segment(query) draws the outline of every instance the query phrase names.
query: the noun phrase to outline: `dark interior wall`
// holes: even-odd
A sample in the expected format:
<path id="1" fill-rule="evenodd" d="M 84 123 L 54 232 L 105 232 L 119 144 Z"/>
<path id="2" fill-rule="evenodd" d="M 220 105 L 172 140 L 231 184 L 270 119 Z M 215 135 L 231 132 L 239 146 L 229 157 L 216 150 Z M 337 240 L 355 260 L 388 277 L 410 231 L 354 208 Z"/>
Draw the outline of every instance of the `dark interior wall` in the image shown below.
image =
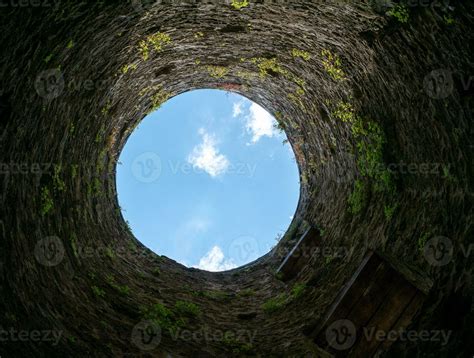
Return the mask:
<path id="1" fill-rule="evenodd" d="M 429 352 L 445 355 L 467 351 L 465 334 L 472 323 L 472 259 L 466 251 L 473 238 L 473 199 L 472 84 L 472 5 L 468 2 L 409 7 L 409 21 L 402 23 L 372 3 L 294 1 L 276 4 L 249 1 L 251 5 L 238 11 L 227 4 L 197 4 L 191 1 L 178 4 L 145 4 L 61 3 L 46 7 L 7 7 L 0 10 L 1 25 L 0 40 L 0 132 L 1 162 L 8 165 L 1 175 L 0 261 L 2 326 L 20 329 L 62 331 L 63 337 L 55 347 L 48 342 L 7 342 L 1 347 L 6 354 L 62 356 L 66 353 L 96 356 L 144 353 L 131 343 L 132 328 L 143 319 L 143 308 L 159 302 L 170 308 L 179 300 L 195 302 L 202 314 L 186 324 L 191 331 L 208 330 L 212 332 L 240 331 L 255 333 L 251 352 L 266 355 L 293 354 L 300 357 L 317 349 L 303 333 L 305 327 L 320 318 L 360 261 L 367 248 L 382 249 L 417 267 L 436 282 L 428 300 L 414 322 L 414 327 L 448 329 L 454 332 L 447 347 L 436 343 L 396 343 L 390 353 L 413 355 Z M 190 269 L 148 251 L 133 237 L 122 217 L 116 195 L 114 166 L 129 134 L 152 107 L 170 97 L 197 88 L 217 88 L 239 92 L 275 114 L 293 146 L 301 173 L 301 198 L 292 230 L 271 253 L 253 264 L 227 273 L 211 273 Z M 338 258 L 314 256 L 298 277 L 286 284 L 275 278 L 274 269 L 281 261 L 280 252 L 291 246 L 302 220 L 323 230 L 324 244 L 334 251 L 341 247 L 353 253 Z M 232 343 L 172 337 L 165 332 L 155 353 L 163 351 L 177 356 L 230 354 Z M 423 245 L 429 238 L 447 236 L 455 249 L 451 261 L 443 266 L 433 265 L 423 254 Z M 304 296 L 291 302 L 285 310 L 270 315 L 262 311 L 261 304 L 302 282 L 308 285 Z M 61 261 L 50 268 L 34 248 L 53 241 L 60 250 Z M 157 32 L 170 35 L 158 52 L 146 38 Z M 461 309 L 459 321 L 453 324 L 449 306 Z M 375 151 L 374 157 L 360 154 L 360 142 Z M 202 295 L 201 291 L 226 293 L 224 299 Z M 141 40 L 149 45 L 147 60 L 139 49 Z M 238 293 L 249 288 L 255 293 L 249 298 Z M 377 164 L 377 170 L 368 170 L 363 161 Z M 366 133 L 361 136 L 354 129 L 359 122 Z M 27 165 L 20 173 L 14 170 L 14 163 Z M 351 214 L 352 198 L 361 209 Z M 129 287 L 127 295 L 118 291 L 116 285 Z M 356 183 L 360 183 L 358 200 L 353 199 Z M 94 287 L 104 290 L 103 297 L 94 293 Z M 394 172 L 383 176 L 389 166 Z"/>

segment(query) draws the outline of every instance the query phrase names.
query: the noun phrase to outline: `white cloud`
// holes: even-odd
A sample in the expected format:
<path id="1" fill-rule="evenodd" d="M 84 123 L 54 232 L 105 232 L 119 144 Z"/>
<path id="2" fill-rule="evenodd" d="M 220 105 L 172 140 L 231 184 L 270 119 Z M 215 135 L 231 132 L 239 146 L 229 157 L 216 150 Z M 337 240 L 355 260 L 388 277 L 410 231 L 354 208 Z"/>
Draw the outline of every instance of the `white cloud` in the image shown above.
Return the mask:
<path id="1" fill-rule="evenodd" d="M 226 171 L 230 164 L 228 160 L 224 155 L 220 154 L 216 146 L 217 144 L 215 138 L 207 133 L 201 128 L 199 132 L 203 138 L 203 142 L 195 147 L 192 152 L 188 157 L 187 161 L 196 168 L 203 170 L 209 174 L 212 178 L 218 176 Z"/>
<path id="2" fill-rule="evenodd" d="M 220 247 L 214 246 L 205 256 L 201 258 L 199 264 L 195 267 L 207 271 L 216 272 L 223 271 L 232 269 L 238 266 L 231 260 L 226 260 L 223 252 Z"/>
<path id="3" fill-rule="evenodd" d="M 238 101 L 240 102 L 234 102 L 233 105 L 233 116 L 234 118 L 237 117 L 243 113 L 242 108 L 242 107 L 244 103 L 243 101 Z"/>
<path id="4" fill-rule="evenodd" d="M 272 137 L 277 134 L 273 126 L 276 122 L 274 118 L 262 107 L 256 103 L 252 103 L 250 107 L 250 112 L 246 119 L 247 121 L 246 126 L 246 130 L 252 134 L 252 143 L 256 143 L 260 138 L 264 136 Z"/>

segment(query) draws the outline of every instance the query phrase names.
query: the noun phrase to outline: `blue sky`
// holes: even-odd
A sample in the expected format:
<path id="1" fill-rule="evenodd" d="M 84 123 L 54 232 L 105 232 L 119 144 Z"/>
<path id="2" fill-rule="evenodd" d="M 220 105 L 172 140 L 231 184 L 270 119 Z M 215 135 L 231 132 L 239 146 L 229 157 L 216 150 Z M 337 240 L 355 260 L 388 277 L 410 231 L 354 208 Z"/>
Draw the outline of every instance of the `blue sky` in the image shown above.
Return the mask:
<path id="1" fill-rule="evenodd" d="M 286 136 L 274 128 L 275 119 L 260 106 L 239 95 L 219 90 L 196 90 L 174 97 L 144 119 L 131 135 L 122 151 L 117 169 L 117 183 L 119 202 L 123 213 L 137 239 L 158 254 L 167 256 L 189 267 L 196 267 L 210 271 L 221 271 L 243 265 L 267 253 L 276 243 L 276 237 L 285 232 L 295 211 L 299 197 L 299 179 L 297 167 L 291 147 L 283 142 Z"/>

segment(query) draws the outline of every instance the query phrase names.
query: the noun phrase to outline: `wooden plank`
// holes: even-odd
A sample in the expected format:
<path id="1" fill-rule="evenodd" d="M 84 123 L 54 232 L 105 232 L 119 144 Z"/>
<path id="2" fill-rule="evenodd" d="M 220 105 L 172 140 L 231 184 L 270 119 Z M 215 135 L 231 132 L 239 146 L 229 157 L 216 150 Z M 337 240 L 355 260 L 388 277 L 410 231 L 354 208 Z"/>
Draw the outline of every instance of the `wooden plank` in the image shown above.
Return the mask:
<path id="1" fill-rule="evenodd" d="M 372 357 L 377 351 L 386 350 L 393 341 L 387 339 L 383 341 L 377 340 L 375 335 L 377 331 L 387 332 L 400 330 L 409 324 L 423 302 L 426 296 L 423 292 L 427 289 L 429 281 L 423 278 L 419 272 L 407 279 L 408 266 L 401 264 L 404 268 L 401 272 L 396 269 L 397 265 L 393 261 L 387 261 L 385 257 L 376 252 L 369 251 L 349 281 L 339 292 L 334 301 L 315 329 L 308 334 L 322 348 L 331 353 L 336 357 Z M 349 326 L 352 338 L 349 345 L 341 344 L 344 332 L 341 329 Z M 414 285 L 413 280 L 418 274 L 421 278 L 421 288 Z M 371 328 L 375 331 L 373 336 L 369 336 Z M 326 332 L 330 332 L 328 337 Z M 336 347 L 332 343 L 336 343 Z"/>
<path id="2" fill-rule="evenodd" d="M 375 313 L 386 298 L 388 294 L 388 290 L 386 289 L 386 285 L 391 283 L 394 278 L 394 272 L 389 266 L 382 262 L 372 274 L 369 284 L 358 299 L 354 297 L 352 304 L 352 306 L 348 312 L 341 312 L 341 315 L 334 317 L 326 323 L 319 335 L 317 340 L 320 345 L 326 340 L 326 329 L 335 321 L 341 319 L 347 319 L 359 330 L 358 328 L 364 326 Z M 346 352 L 328 347 L 328 350 L 337 356 L 348 354 Z"/>
<path id="3" fill-rule="evenodd" d="M 426 298 L 426 295 L 421 292 L 417 290 L 414 296 L 404 311 L 397 320 L 393 326 L 392 329 L 399 331 L 400 329 L 404 329 L 409 326 L 416 314 L 418 312 Z M 380 351 L 386 351 L 394 342 L 388 340 L 380 343 L 375 352 Z"/>
<path id="4" fill-rule="evenodd" d="M 319 230 L 312 227 L 309 227 L 301 237 L 284 260 L 275 273 L 282 275 L 282 279 L 286 281 L 297 275 L 305 264 L 309 261 L 311 250 L 318 245 L 321 241 Z"/>
<path id="5" fill-rule="evenodd" d="M 351 356 L 358 357 L 372 357 L 381 341 L 377 340 L 375 335 L 378 330 L 388 333 L 393 327 L 393 326 L 406 309 L 416 293 L 416 289 L 399 274 L 390 267 L 390 271 L 395 275 L 395 279 L 390 285 L 384 300 L 369 321 L 362 325 L 359 333 L 360 341 L 351 352 Z M 367 339 L 364 330 L 367 334 L 369 329 L 374 329 L 374 336 Z"/>
<path id="6" fill-rule="evenodd" d="M 394 270 L 398 272 L 409 282 L 419 290 L 426 295 L 428 294 L 431 289 L 433 285 L 433 281 L 422 271 L 417 267 L 396 258 L 387 253 L 383 253 L 379 251 L 375 253 L 392 266 Z"/>
<path id="7" fill-rule="evenodd" d="M 324 334 L 323 329 L 329 325 L 328 323 L 340 319 L 345 318 L 371 283 L 371 277 L 378 269 L 382 263 L 382 262 L 371 250 L 364 258 L 356 271 L 346 285 L 340 290 L 333 303 L 320 323 L 310 336 L 314 338 L 321 334 Z"/>

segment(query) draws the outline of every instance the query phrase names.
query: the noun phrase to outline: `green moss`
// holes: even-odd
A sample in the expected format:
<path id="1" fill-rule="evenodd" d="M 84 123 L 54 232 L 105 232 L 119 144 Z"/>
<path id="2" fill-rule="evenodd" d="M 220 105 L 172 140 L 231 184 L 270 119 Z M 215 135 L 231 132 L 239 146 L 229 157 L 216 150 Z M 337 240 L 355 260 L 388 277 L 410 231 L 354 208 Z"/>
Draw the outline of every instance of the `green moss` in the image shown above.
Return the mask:
<path id="1" fill-rule="evenodd" d="M 235 354 L 240 355 L 244 354 L 248 354 L 252 352 L 254 348 L 252 344 L 250 343 L 244 343 L 235 338 L 235 334 L 232 332 L 225 332 L 224 335 L 222 342 L 224 346 Z"/>
<path id="2" fill-rule="evenodd" d="M 126 285 L 120 285 L 116 283 L 115 279 L 112 275 L 108 275 L 106 279 L 108 284 L 113 288 L 123 295 L 129 295 L 130 291 L 130 288 Z"/>
<path id="3" fill-rule="evenodd" d="M 322 59 L 322 63 L 326 72 L 336 81 L 340 81 L 344 79 L 346 75 L 342 69 L 342 62 L 337 54 L 333 54 L 330 50 L 324 49 L 321 53 Z"/>
<path id="4" fill-rule="evenodd" d="M 74 47 L 74 43 L 72 39 L 71 38 L 66 47 L 68 49 L 70 49 Z"/>
<path id="5" fill-rule="evenodd" d="M 276 58 L 270 58 L 272 59 L 264 58 L 253 58 L 249 61 L 258 66 L 260 78 L 265 79 L 269 73 L 271 73 L 280 74 L 284 76 L 288 76 L 289 72 L 286 70 L 281 66 Z"/>
<path id="6" fill-rule="evenodd" d="M 175 304 L 175 310 L 179 316 L 180 315 L 191 317 L 196 317 L 200 315 L 200 308 L 195 304 L 190 302 L 182 301 L 177 301 Z"/>
<path id="7" fill-rule="evenodd" d="M 194 295 L 198 297 L 203 297 L 218 301 L 227 301 L 231 298 L 230 294 L 223 291 L 213 290 L 211 291 L 194 291 L 193 294 Z"/>
<path id="8" fill-rule="evenodd" d="M 144 61 L 147 61 L 149 57 L 149 47 L 146 41 L 144 40 L 143 40 L 139 42 L 139 46 L 138 47 L 142 57 Z"/>
<path id="9" fill-rule="evenodd" d="M 255 291 L 252 289 L 246 289 L 239 291 L 238 295 L 242 297 L 251 297 L 255 295 Z"/>
<path id="10" fill-rule="evenodd" d="M 306 289 L 307 288 L 305 284 L 301 283 L 294 285 L 291 291 L 291 298 L 293 299 L 297 299 L 301 297 L 304 293 Z"/>
<path id="11" fill-rule="evenodd" d="M 232 0 L 231 5 L 234 9 L 239 10 L 241 9 L 249 6 L 249 1 L 247 0 Z"/>
<path id="12" fill-rule="evenodd" d="M 425 232 L 418 240 L 418 248 L 421 253 L 423 252 L 425 247 L 426 243 L 431 236 L 432 234 L 429 232 Z"/>
<path id="13" fill-rule="evenodd" d="M 105 297 L 105 291 L 102 289 L 96 286 L 91 286 L 91 288 L 93 292 L 96 297 L 103 297 L 101 298 Z"/>
<path id="14" fill-rule="evenodd" d="M 285 307 L 288 301 L 288 298 L 286 294 L 281 294 L 277 296 L 266 301 L 262 306 L 263 311 L 266 313 L 270 314 L 275 312 Z"/>
<path id="15" fill-rule="evenodd" d="M 171 97 L 171 93 L 168 92 L 163 90 L 164 89 L 159 89 L 151 98 L 151 108 L 150 112 L 156 111 L 158 109 Z"/>
<path id="16" fill-rule="evenodd" d="M 54 165 L 53 174 L 53 190 L 59 192 L 61 192 L 65 191 L 66 186 L 65 182 L 61 179 L 61 175 L 62 167 L 61 165 Z"/>
<path id="17" fill-rule="evenodd" d="M 154 49 L 158 52 L 162 51 L 163 47 L 171 42 L 171 39 L 169 35 L 164 33 L 158 32 L 158 33 L 148 36 L 148 42 L 152 45 Z"/>
<path id="18" fill-rule="evenodd" d="M 115 254 L 113 250 L 109 245 L 107 248 L 106 246 L 105 252 L 106 256 L 111 259 L 115 259 Z"/>
<path id="19" fill-rule="evenodd" d="M 391 16 L 395 18 L 401 23 L 407 23 L 409 19 L 409 12 L 407 6 L 403 4 L 396 4 L 392 9 L 387 12 L 387 15 Z"/>
<path id="20" fill-rule="evenodd" d="M 220 79 L 227 75 L 229 71 L 226 67 L 218 66 L 207 66 L 207 70 L 209 74 L 212 78 L 219 79 Z"/>
<path id="21" fill-rule="evenodd" d="M 443 173 L 443 178 L 448 181 L 451 181 L 449 182 L 455 181 L 455 178 L 451 175 L 449 166 L 446 166 L 446 165 L 442 167 Z"/>
<path id="22" fill-rule="evenodd" d="M 78 165 L 76 164 L 72 164 L 71 167 L 71 178 L 74 179 L 76 178 L 78 171 Z"/>
<path id="23" fill-rule="evenodd" d="M 137 64 L 128 64 L 124 65 L 121 69 L 121 71 L 123 74 L 127 74 L 129 71 L 133 70 L 136 70 L 137 68 Z"/>
<path id="24" fill-rule="evenodd" d="M 367 196 L 367 189 L 363 181 L 357 179 L 354 184 L 354 188 L 348 199 L 349 208 L 349 212 L 355 215 L 359 213 L 364 207 Z"/>
<path id="25" fill-rule="evenodd" d="M 101 112 L 103 116 L 107 116 L 112 106 L 111 102 L 109 101 L 107 101 L 107 103 L 105 105 L 101 110 Z"/>
<path id="26" fill-rule="evenodd" d="M 306 61 L 309 61 L 311 58 L 311 54 L 310 56 L 309 52 L 301 50 L 295 48 L 293 49 L 292 50 L 292 56 L 295 58 L 301 58 Z"/>
<path id="27" fill-rule="evenodd" d="M 169 309 L 159 302 L 149 307 L 141 308 L 141 314 L 144 319 L 152 321 L 158 325 L 165 331 L 171 333 L 175 332 L 179 328 L 187 325 L 190 318 L 196 318 L 200 313 L 200 309 L 195 305 L 191 303 L 182 301 L 177 301 L 173 310 Z"/>
<path id="28" fill-rule="evenodd" d="M 50 53 L 52 54 L 49 54 L 46 58 L 45 56 L 44 62 L 47 64 L 50 62 L 54 55 L 55 54 Z"/>
<path id="29" fill-rule="evenodd" d="M 79 255 L 77 249 L 77 237 L 75 233 L 72 233 L 70 237 L 71 247 L 72 250 L 75 257 L 78 258 L 79 258 Z"/>
<path id="30" fill-rule="evenodd" d="M 392 205 L 385 205 L 384 208 L 384 212 L 386 219 L 390 221 L 392 218 L 394 213 L 398 206 L 398 203 L 396 203 Z"/>
<path id="31" fill-rule="evenodd" d="M 199 39 L 204 37 L 204 33 L 202 32 L 196 32 L 194 36 L 196 39 Z"/>
<path id="32" fill-rule="evenodd" d="M 43 187 L 41 191 L 41 215 L 45 215 L 49 212 L 50 212 L 54 205 L 49 189 L 47 187 Z"/>
<path id="33" fill-rule="evenodd" d="M 145 40 L 141 40 L 139 43 L 139 51 L 144 61 L 148 60 L 150 53 L 150 49 L 152 49 L 156 52 L 161 52 L 165 46 L 171 43 L 171 39 L 169 35 L 161 32 L 156 33 L 148 36 Z"/>
<path id="34" fill-rule="evenodd" d="M 455 19 L 450 15 L 444 15 L 443 18 L 445 24 L 449 26 L 449 25 L 453 25 L 455 23 Z"/>
<path id="35" fill-rule="evenodd" d="M 87 194 L 88 196 L 97 197 L 101 196 L 103 194 L 102 187 L 103 189 L 102 184 L 98 177 L 93 179 L 93 180 L 88 182 L 87 187 Z"/>
<path id="36" fill-rule="evenodd" d="M 335 118 L 340 120 L 346 123 L 354 123 L 354 117 L 355 119 L 354 110 L 351 104 L 346 102 L 341 101 L 337 103 L 335 108 L 332 112 L 332 114 Z"/>

